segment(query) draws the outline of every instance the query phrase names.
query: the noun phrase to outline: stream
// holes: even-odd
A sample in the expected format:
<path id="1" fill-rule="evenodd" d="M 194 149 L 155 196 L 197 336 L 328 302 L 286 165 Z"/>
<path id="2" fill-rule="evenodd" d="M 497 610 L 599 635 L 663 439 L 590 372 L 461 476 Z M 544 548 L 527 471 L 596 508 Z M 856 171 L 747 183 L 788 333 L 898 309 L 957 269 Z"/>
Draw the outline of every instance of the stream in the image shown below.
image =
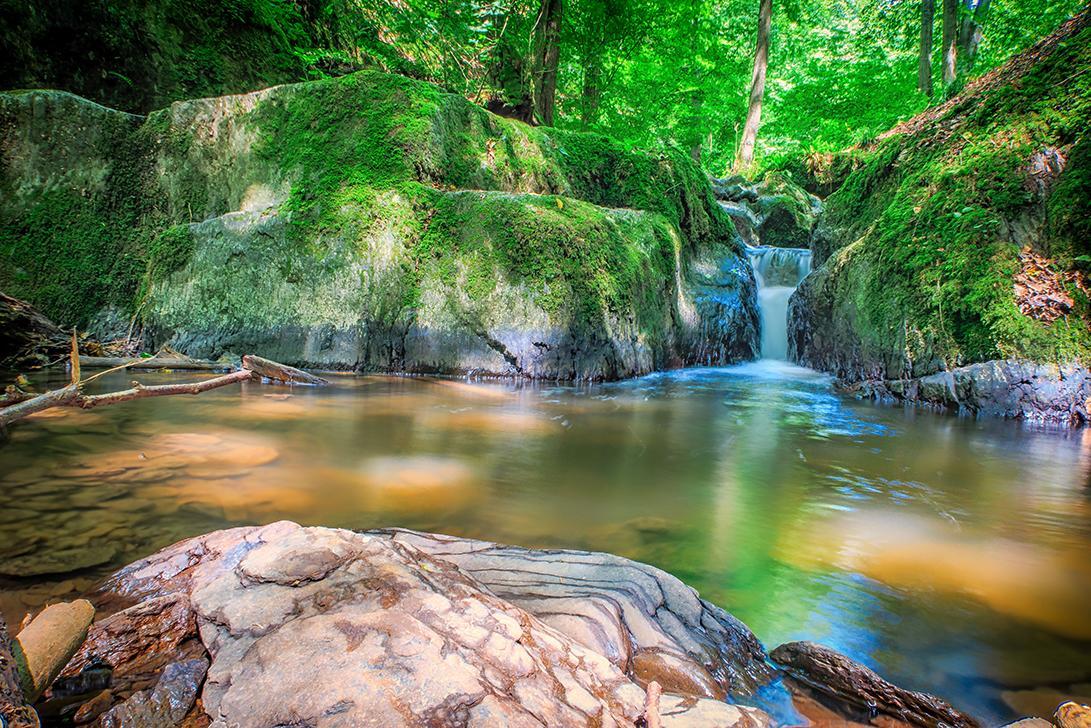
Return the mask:
<path id="1" fill-rule="evenodd" d="M 325 389 L 306 389 L 248 383 L 191 397 L 136 401 L 95 411 L 51 410 L 16 428 L 0 456 L 0 609 L 11 624 L 42 603 L 79 594 L 110 570 L 178 540 L 218 528 L 278 520 L 359 529 L 393 525 L 531 546 L 604 550 L 653 564 L 671 572 L 747 623 L 769 648 L 793 639 L 817 640 L 856 658 L 902 686 L 936 693 L 991 723 L 1050 708 L 1060 691 L 1071 697 L 1091 694 L 1091 428 L 1055 431 L 1002 421 L 978 421 L 851 400 L 836 394 L 828 377 L 782 361 L 786 299 L 809 267 L 809 253 L 751 248 L 763 306 L 763 360 L 734 367 L 678 370 L 620 383 L 580 387 L 375 376 L 339 376 Z M 93 382 L 93 392 L 123 388 L 133 376 L 119 372 Z M 138 375 L 147 384 L 193 380 L 202 375 L 177 372 Z M 63 372 L 37 375 L 38 388 L 63 384 Z"/>

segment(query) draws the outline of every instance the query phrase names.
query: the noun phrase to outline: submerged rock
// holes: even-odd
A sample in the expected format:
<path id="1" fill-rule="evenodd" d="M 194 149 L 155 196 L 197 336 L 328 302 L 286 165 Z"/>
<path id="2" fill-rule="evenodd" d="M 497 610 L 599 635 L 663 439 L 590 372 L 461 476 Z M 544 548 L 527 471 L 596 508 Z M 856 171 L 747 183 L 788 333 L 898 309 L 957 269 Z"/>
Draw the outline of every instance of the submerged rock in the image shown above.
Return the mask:
<path id="1" fill-rule="evenodd" d="M 792 642 L 780 646 L 773 650 L 770 656 L 807 689 L 816 691 L 823 697 L 855 706 L 862 722 L 873 721 L 881 716 L 915 726 L 926 727 L 944 725 L 954 728 L 976 728 L 979 724 L 974 718 L 960 712 L 944 701 L 929 694 L 905 690 L 890 683 L 866 667 L 829 648 L 810 642 Z"/>

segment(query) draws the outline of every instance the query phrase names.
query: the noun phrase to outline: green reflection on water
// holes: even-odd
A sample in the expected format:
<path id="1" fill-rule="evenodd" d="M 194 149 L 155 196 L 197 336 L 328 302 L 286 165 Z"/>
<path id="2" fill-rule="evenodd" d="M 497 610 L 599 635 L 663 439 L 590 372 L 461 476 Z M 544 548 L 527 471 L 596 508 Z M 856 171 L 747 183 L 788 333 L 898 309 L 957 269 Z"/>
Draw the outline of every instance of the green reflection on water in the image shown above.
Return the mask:
<path id="1" fill-rule="evenodd" d="M 1003 690 L 1089 680 L 1091 524 L 1087 479 L 1091 464 L 1091 434 L 1027 430 L 1012 423 L 976 422 L 842 400 L 822 377 L 781 364 L 761 363 L 727 370 L 690 370 L 593 388 L 535 387 L 376 377 L 339 378 L 325 390 L 293 390 L 265 385 L 122 405 L 98 411 L 54 413 L 17 429 L 1 455 L 0 568 L 10 574 L 88 566 L 87 570 L 6 579 L 1 607 L 10 620 L 45 599 L 85 589 L 97 575 L 181 538 L 228 525 L 277 520 L 355 528 L 395 525 L 526 545 L 606 550 L 662 566 L 747 622 L 769 647 L 790 639 L 813 639 L 843 650 L 909 687 L 937 692 L 992 722 L 1019 712 L 1003 702 Z M 100 385 L 116 389 L 130 377 L 121 375 Z M 192 375 L 142 376 L 147 383 Z"/>

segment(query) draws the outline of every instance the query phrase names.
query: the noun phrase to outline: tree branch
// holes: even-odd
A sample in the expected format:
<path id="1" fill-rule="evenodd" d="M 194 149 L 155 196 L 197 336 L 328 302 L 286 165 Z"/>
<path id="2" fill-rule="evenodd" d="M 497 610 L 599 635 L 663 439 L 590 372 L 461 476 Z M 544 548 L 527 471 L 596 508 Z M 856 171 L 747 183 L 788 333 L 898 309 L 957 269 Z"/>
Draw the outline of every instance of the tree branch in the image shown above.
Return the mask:
<path id="1" fill-rule="evenodd" d="M 107 372 L 103 372 L 86 379 L 80 379 L 80 358 L 73 348 L 72 359 L 72 383 L 63 388 L 33 396 L 11 388 L 0 401 L 0 433 L 13 422 L 50 408 L 60 406 L 73 406 L 87 409 L 137 399 L 184 394 L 197 394 L 228 385 L 254 379 L 264 378 L 291 384 L 326 385 L 326 380 L 298 369 L 256 356 L 244 355 L 242 368 L 220 376 L 196 382 L 146 386 L 134 381 L 129 389 L 95 395 L 86 395 L 81 392 L 81 386 Z M 192 366 L 176 368 L 206 369 L 214 365 L 210 362 L 177 360 Z M 140 363 L 145 360 L 123 361 L 117 368 L 123 368 Z M 158 360 L 157 364 L 161 366 L 168 360 Z M 8 406 L 2 406 L 8 402 L 13 402 Z M 84 364 L 88 358 L 82 358 Z"/>
<path id="2" fill-rule="evenodd" d="M 63 388 L 44 393 L 2 409 L 0 409 L 0 429 L 17 420 L 52 407 L 70 405 L 74 403 L 79 394 L 78 386 L 73 383 Z"/>
<path id="3" fill-rule="evenodd" d="M 196 394 L 254 378 L 254 374 L 249 369 L 242 369 L 231 373 L 198 382 L 149 386 L 145 386 L 135 381 L 130 389 L 98 395 L 80 395 L 75 400 L 76 405 L 85 409 L 90 409 L 100 405 L 106 405 L 135 399 L 182 394 Z"/>

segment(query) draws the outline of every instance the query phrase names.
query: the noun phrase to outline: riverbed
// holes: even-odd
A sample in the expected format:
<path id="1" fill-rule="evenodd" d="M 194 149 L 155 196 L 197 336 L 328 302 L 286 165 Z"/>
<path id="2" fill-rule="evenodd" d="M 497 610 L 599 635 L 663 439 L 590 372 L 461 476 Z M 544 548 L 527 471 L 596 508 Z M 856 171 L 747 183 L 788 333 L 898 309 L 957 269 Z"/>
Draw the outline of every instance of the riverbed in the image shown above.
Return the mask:
<path id="1" fill-rule="evenodd" d="M 1091 429 L 1057 430 L 889 407 L 842 397 L 823 375 L 780 362 L 762 361 L 730 368 L 679 370 L 621 383 L 580 387 L 375 376 L 337 376 L 326 389 L 308 389 L 252 383 L 187 397 L 137 401 L 92 411 L 53 410 L 20 425 L 0 452 L 0 606 L 9 622 L 45 602 L 79 593 L 108 571 L 180 539 L 226 526 L 286 520 L 356 529 L 399 526 L 530 546 L 604 550 L 653 564 L 671 572 L 747 623 L 769 648 L 787 640 L 814 639 L 843 651 L 905 687 L 934 692 L 991 723 L 1037 710 L 1057 693 L 1088 696 L 1091 687 Z M 135 377 L 148 384 L 201 378 L 201 374 L 118 374 L 95 381 L 95 390 L 120 389 Z M 63 373 L 36 378 L 39 388 L 63 381 Z"/>

